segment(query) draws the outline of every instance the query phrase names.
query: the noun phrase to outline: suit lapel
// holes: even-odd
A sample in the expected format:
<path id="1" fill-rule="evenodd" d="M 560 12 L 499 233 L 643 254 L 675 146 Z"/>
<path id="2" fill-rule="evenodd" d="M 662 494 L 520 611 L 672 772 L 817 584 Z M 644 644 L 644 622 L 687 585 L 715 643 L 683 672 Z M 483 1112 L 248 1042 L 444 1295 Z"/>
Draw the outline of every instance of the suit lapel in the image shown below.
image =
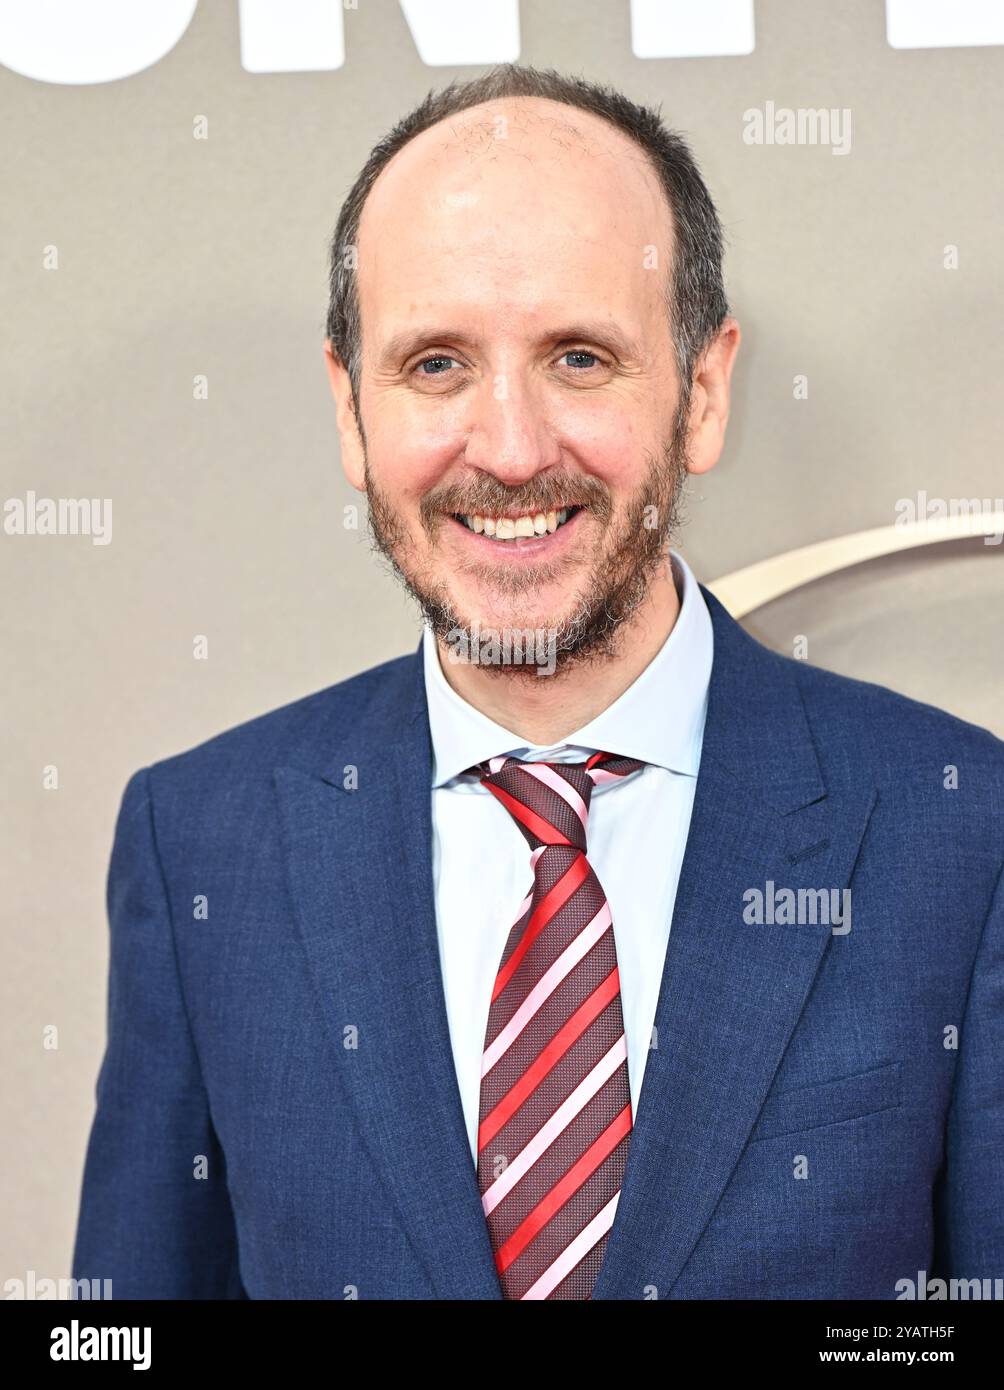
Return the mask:
<path id="1" fill-rule="evenodd" d="M 743 894 L 772 880 L 779 888 L 845 888 L 876 796 L 872 788 L 827 794 L 792 666 L 750 639 L 705 589 L 714 627 L 714 657 L 701 765 L 656 1014 L 657 1046 L 649 1053 L 618 1211 L 593 1298 L 667 1297 L 710 1220 L 759 1112 L 832 936 L 828 925 L 751 926 L 742 919 Z M 275 777 L 297 931 L 307 957 L 326 1031 L 327 1056 L 354 1111 L 365 1147 L 439 1298 L 501 1299 L 456 1082 L 440 969 L 431 867 L 431 758 L 421 659 L 416 655 L 385 666 L 350 728 L 315 728 Z M 345 768 L 357 768 L 358 789 L 344 790 Z M 357 1046 L 347 1048 L 345 1029 L 357 1029 Z M 318 746 L 328 749 L 323 767 L 316 767 Z"/>
<path id="2" fill-rule="evenodd" d="M 431 761 L 421 662 L 415 655 L 387 668 L 371 702 L 347 735 L 334 735 L 325 772 L 288 764 L 274 773 L 297 927 L 308 960 L 326 1031 L 326 1054 L 354 1111 L 368 1154 L 439 1299 L 501 1299 L 501 1294 L 469 1149 L 452 1055 L 439 960 L 431 865 Z M 358 789 L 345 791 L 346 767 L 357 768 Z"/>
<path id="3" fill-rule="evenodd" d="M 832 937 L 830 925 L 748 925 L 743 919 L 744 893 L 772 881 L 777 887 L 842 889 L 847 885 L 876 794 L 870 787 L 839 796 L 826 793 L 791 662 L 775 656 L 748 637 L 706 590 L 702 590 L 713 617 L 715 644 L 708 712 L 691 825 L 679 884 L 656 1015 L 656 1045 L 648 1055 L 619 1206 L 593 1298 L 620 1299 L 667 1297 L 710 1219 L 744 1147 Z"/>

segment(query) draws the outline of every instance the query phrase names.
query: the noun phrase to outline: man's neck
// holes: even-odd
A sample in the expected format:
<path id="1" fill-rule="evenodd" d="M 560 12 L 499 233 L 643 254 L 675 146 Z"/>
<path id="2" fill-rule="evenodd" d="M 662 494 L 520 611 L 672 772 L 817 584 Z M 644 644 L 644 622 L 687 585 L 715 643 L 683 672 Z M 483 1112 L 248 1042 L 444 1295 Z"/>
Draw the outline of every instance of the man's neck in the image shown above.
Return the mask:
<path id="1" fill-rule="evenodd" d="M 558 743 L 607 709 L 634 681 L 651 662 L 675 626 L 680 610 L 680 602 L 668 560 L 651 582 L 645 600 L 617 633 L 616 654 L 595 662 L 577 663 L 566 671 L 539 677 L 527 671 L 513 677 L 469 663 L 449 661 L 445 644 L 437 638 L 440 665 L 447 682 L 464 699 L 491 720 L 521 736 L 529 745 L 546 747 Z"/>

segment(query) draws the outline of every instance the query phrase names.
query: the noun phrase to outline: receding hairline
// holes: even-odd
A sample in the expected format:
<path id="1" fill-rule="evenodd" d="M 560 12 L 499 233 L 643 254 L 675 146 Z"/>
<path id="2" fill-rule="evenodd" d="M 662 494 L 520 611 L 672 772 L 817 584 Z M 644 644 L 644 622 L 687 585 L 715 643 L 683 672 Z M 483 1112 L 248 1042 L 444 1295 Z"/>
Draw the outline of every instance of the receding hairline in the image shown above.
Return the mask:
<path id="1" fill-rule="evenodd" d="M 498 108 L 512 108 L 520 115 L 529 117 L 527 124 L 548 125 L 561 128 L 576 136 L 584 136 L 584 126 L 623 139 L 636 146 L 637 142 L 603 116 L 554 97 L 531 94 L 510 94 L 487 98 L 483 101 L 446 116 L 425 129 L 409 143 L 445 125 L 463 128 L 468 132 L 485 130 L 494 125 L 501 113 Z M 573 114 L 585 121 L 573 119 Z"/>
<path id="2" fill-rule="evenodd" d="M 416 133 L 391 156 L 371 184 L 359 210 L 358 232 L 360 240 L 367 207 L 389 171 L 395 168 L 400 172 L 407 155 L 422 157 L 424 147 L 433 146 L 436 134 L 440 132 L 439 147 L 441 155 L 470 145 L 470 137 L 490 133 L 501 112 L 497 108 L 516 108 L 522 114 L 529 115 L 532 123 L 546 127 L 551 138 L 560 145 L 559 131 L 566 131 L 578 140 L 583 154 L 600 153 L 634 165 L 642 175 L 648 191 L 666 219 L 667 247 L 671 258 L 675 249 L 675 214 L 658 167 L 650 152 L 635 138 L 603 115 L 555 98 L 532 94 L 511 94 L 488 98 L 484 101 L 447 115 Z M 443 139 L 440 127 L 450 127 L 452 138 Z M 552 115 L 539 108 L 554 108 Z M 591 136 L 593 140 L 592 150 L 587 145 Z M 493 138 L 492 145 L 505 143 Z M 579 120 L 568 119 L 573 113 Z"/>
<path id="3" fill-rule="evenodd" d="M 647 170 L 655 170 L 661 195 L 657 202 L 660 216 L 670 216 L 665 300 L 682 381 L 689 383 L 696 362 L 730 311 L 723 278 L 724 229 L 686 134 L 667 125 L 660 106 L 635 101 L 615 88 L 577 75 L 506 62 L 475 78 L 452 81 L 439 91 L 431 90 L 375 144 L 342 204 L 329 247 L 327 332 L 331 343 L 346 366 L 357 405 L 360 371 L 361 329 L 357 278 L 360 223 L 371 190 L 392 159 L 422 134 L 469 111 L 505 102 L 510 111 L 520 102 L 534 101 L 533 114 L 544 114 L 543 102 L 573 109 L 553 114 L 568 131 L 585 114 L 612 127 L 632 143 L 618 148 L 633 164 L 641 152 Z M 477 126 L 465 125 L 472 142 Z"/>

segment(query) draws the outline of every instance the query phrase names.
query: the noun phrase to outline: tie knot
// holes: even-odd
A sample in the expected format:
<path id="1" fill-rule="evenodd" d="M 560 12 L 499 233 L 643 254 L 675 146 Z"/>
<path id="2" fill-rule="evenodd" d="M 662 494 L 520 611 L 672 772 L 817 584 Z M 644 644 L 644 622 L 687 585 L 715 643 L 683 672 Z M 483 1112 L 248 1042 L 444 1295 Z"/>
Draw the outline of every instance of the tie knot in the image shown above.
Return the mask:
<path id="1" fill-rule="evenodd" d="M 598 783 L 620 780 L 644 766 L 642 761 L 598 751 L 584 762 L 534 762 L 501 755 L 471 769 L 511 814 L 533 850 L 549 845 L 570 845 L 585 853 L 588 814 L 593 787 Z"/>

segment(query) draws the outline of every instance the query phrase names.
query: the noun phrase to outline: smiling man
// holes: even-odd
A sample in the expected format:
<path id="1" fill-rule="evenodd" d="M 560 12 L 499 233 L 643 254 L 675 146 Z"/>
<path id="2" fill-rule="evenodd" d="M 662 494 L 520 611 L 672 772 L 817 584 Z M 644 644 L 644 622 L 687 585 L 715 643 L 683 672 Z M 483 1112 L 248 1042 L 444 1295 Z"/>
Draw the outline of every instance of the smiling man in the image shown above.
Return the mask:
<path id="1" fill-rule="evenodd" d="M 665 547 L 686 473 L 709 470 L 722 449 L 739 327 L 728 315 L 721 275 L 721 232 L 713 204 L 684 143 L 623 98 L 559 79 L 557 89 L 587 104 L 517 94 L 479 102 L 482 93 L 534 91 L 535 79 L 513 71 L 426 102 L 377 149 L 346 202 L 333 245 L 328 354 L 346 474 L 368 497 L 372 533 L 420 603 L 444 655 L 453 632 L 542 628 L 552 634 L 563 678 L 549 683 L 512 679 L 536 673 L 524 663 L 501 664 L 504 681 L 453 668 L 453 687 L 507 726 L 547 740 L 564 736 L 610 704 L 651 661 L 673 628 L 680 605 Z M 678 190 L 675 232 L 665 183 Z M 675 237 L 683 265 L 671 276 Z M 589 665 L 589 679 L 576 678 L 574 668 Z"/>
<path id="2" fill-rule="evenodd" d="M 723 448 L 739 330 L 724 298 L 719 218 L 687 145 L 651 111 L 610 90 L 552 72 L 507 66 L 429 97 L 376 147 L 344 204 L 332 245 L 327 360 L 346 475 L 367 497 L 372 537 L 418 602 L 426 622 L 419 649 L 135 773 L 123 795 L 109 880 L 112 957 L 108 1039 L 83 1185 L 74 1277 L 112 1278 L 116 1297 L 477 1299 L 896 1298 L 906 1281 L 999 1278 L 1004 1267 L 1003 746 L 989 734 L 901 696 L 776 656 L 744 634 L 670 547 L 686 475 L 711 469 Z"/>

